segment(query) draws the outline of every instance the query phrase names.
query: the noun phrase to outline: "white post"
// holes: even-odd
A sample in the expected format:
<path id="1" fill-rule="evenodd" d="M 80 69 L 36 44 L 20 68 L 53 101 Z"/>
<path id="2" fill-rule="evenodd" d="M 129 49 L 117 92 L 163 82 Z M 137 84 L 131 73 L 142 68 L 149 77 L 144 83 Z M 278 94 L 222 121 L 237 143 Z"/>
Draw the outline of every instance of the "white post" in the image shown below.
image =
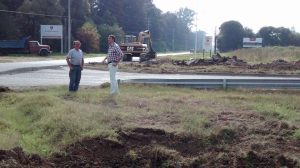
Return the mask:
<path id="1" fill-rule="evenodd" d="M 196 27 L 195 40 L 195 46 L 194 53 L 196 56 L 197 48 L 197 42 L 198 38 L 197 35 L 198 37 L 197 33 L 198 29 L 197 31 L 197 14 L 196 17 Z"/>
<path id="2" fill-rule="evenodd" d="M 63 35 L 61 38 L 61 54 L 63 54 Z"/>
<path id="3" fill-rule="evenodd" d="M 68 50 L 72 49 L 71 48 L 71 0 L 68 0 Z"/>

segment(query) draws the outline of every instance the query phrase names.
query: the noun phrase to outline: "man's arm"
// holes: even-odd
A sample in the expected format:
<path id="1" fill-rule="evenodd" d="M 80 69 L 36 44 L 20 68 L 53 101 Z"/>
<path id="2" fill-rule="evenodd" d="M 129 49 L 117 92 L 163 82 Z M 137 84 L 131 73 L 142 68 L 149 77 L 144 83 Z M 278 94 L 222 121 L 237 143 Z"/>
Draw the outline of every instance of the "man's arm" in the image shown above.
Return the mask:
<path id="1" fill-rule="evenodd" d="M 72 65 L 71 64 L 70 59 L 67 55 L 66 60 L 66 61 L 70 69 L 72 69 Z"/>
<path id="2" fill-rule="evenodd" d="M 81 70 L 83 70 L 84 64 L 84 58 L 82 56 L 81 66 Z"/>
<path id="3" fill-rule="evenodd" d="M 121 47 L 116 47 L 116 51 L 118 56 L 118 60 L 117 63 L 119 63 L 123 57 L 124 54 L 123 53 L 121 49 L 119 48 Z"/>
<path id="4" fill-rule="evenodd" d="M 103 59 L 102 63 L 104 64 L 107 59 L 107 56 Z"/>

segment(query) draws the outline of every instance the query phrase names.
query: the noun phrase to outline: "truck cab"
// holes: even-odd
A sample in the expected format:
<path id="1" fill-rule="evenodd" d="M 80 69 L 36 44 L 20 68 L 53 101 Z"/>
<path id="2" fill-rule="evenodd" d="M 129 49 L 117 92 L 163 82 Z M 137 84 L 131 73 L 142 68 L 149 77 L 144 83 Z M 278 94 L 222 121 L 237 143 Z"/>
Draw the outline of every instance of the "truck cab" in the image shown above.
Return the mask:
<path id="1" fill-rule="evenodd" d="M 48 45 L 42 45 L 37 41 L 29 41 L 28 46 L 29 44 L 29 49 L 30 53 L 36 53 L 40 55 L 41 56 L 49 56 L 47 55 L 51 53 L 50 48 L 50 46 Z"/>

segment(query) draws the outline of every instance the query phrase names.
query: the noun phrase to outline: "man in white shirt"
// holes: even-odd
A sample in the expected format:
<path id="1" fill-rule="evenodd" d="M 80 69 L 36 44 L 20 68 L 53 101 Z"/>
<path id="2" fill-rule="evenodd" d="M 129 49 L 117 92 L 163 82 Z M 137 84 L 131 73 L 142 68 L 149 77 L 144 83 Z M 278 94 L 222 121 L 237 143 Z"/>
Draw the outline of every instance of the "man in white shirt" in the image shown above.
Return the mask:
<path id="1" fill-rule="evenodd" d="M 66 58 L 67 63 L 70 69 L 69 72 L 70 81 L 69 84 L 69 91 L 72 92 L 76 91 L 78 90 L 81 77 L 81 72 L 83 69 L 84 62 L 84 58 L 82 50 L 80 49 L 81 45 L 81 42 L 77 40 L 73 42 L 74 46 L 74 48 L 70 50 Z"/>

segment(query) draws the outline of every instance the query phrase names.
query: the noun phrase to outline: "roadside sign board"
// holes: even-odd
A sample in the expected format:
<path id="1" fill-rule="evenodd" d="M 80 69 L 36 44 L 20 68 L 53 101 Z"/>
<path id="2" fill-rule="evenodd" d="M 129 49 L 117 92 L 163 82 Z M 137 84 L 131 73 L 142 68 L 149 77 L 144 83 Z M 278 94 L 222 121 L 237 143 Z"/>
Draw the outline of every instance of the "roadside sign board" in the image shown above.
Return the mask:
<path id="1" fill-rule="evenodd" d="M 62 25 L 41 25 L 41 38 L 48 39 L 61 39 L 63 36 L 63 30 Z"/>
<path id="2" fill-rule="evenodd" d="M 243 48 L 257 48 L 262 47 L 262 44 L 263 38 L 243 38 Z"/>
<path id="3" fill-rule="evenodd" d="M 63 26 L 61 25 L 41 25 L 41 31 L 40 29 L 41 35 L 41 44 L 43 44 L 43 39 L 60 39 L 61 41 L 61 53 L 63 53 Z"/>
<path id="4" fill-rule="evenodd" d="M 211 51 L 212 49 L 212 38 L 213 40 L 212 36 L 205 36 L 204 47 L 205 51 Z"/>

